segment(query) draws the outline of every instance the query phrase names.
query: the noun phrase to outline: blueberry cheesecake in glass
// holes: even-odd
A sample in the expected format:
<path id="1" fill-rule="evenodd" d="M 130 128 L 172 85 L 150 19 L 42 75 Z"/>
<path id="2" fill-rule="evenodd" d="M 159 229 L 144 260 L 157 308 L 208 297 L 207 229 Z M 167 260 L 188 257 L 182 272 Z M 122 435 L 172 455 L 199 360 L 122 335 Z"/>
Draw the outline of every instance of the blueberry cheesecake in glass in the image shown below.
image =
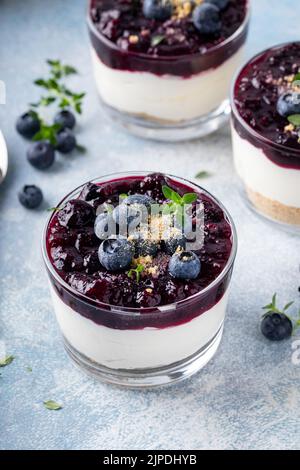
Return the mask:
<path id="1" fill-rule="evenodd" d="M 127 386 L 155 386 L 181 380 L 195 373 L 207 363 L 216 351 L 221 339 L 228 296 L 228 290 L 237 248 L 236 232 L 231 218 L 221 203 L 197 185 L 177 177 L 159 174 L 127 173 L 98 178 L 78 188 L 61 201 L 47 222 L 43 240 L 43 255 L 49 277 L 55 313 L 64 338 L 66 349 L 77 364 L 105 381 Z"/>
<path id="2" fill-rule="evenodd" d="M 232 96 L 232 131 L 235 166 L 243 184 L 247 198 L 253 208 L 268 218 L 296 231 L 300 229 L 300 42 L 280 45 L 264 51 L 256 56 L 245 65 L 239 73 L 233 87 Z"/>
<path id="3" fill-rule="evenodd" d="M 163 140 L 178 140 L 196 137 L 207 134 L 217 129 L 228 116 L 229 110 L 228 99 L 230 83 L 234 73 L 241 63 L 249 23 L 248 0 L 90 0 L 88 14 L 88 22 L 95 79 L 103 103 L 109 115 L 129 130 L 141 136 Z"/>

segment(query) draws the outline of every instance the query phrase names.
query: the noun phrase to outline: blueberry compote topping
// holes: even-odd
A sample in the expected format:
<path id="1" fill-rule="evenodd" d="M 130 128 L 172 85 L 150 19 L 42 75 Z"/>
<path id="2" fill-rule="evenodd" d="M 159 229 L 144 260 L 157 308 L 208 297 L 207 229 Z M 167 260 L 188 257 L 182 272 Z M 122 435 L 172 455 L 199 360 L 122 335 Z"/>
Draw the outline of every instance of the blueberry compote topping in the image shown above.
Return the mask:
<path id="1" fill-rule="evenodd" d="M 168 204 L 162 188 L 167 186 L 182 196 L 194 190 L 162 174 L 152 174 L 145 177 L 141 176 L 128 177 L 98 184 L 90 183 L 85 186 L 77 199 L 72 199 L 54 213 L 48 227 L 47 236 L 47 248 L 50 259 L 60 277 L 79 293 L 83 294 L 93 301 L 113 305 L 131 307 L 154 307 L 168 304 L 188 298 L 201 291 L 215 280 L 227 264 L 232 248 L 232 231 L 221 208 L 205 194 L 201 192 L 193 195 L 203 204 L 204 220 L 204 244 L 196 251 L 184 251 L 184 246 L 180 243 L 172 249 L 159 242 L 154 245 L 153 240 L 142 242 L 141 233 L 130 235 L 127 239 L 108 237 L 102 241 L 96 236 L 103 231 L 102 217 L 97 216 L 97 208 L 104 203 L 109 204 L 112 209 L 120 203 L 120 195 L 126 193 L 127 198 L 122 200 L 137 203 L 144 201 L 159 204 Z M 226 286 L 226 280 L 217 286 L 214 292 L 209 294 L 207 301 L 211 306 L 222 297 Z M 193 222 L 197 216 L 196 211 L 191 214 Z M 100 224 L 99 230 L 95 232 L 96 224 Z"/>
<path id="2" fill-rule="evenodd" d="M 294 168 L 300 168 L 300 154 L 295 156 L 295 150 L 300 152 L 300 126 L 294 125 L 289 120 L 290 116 L 300 114 L 300 89 L 297 85 L 300 71 L 300 43 L 292 43 L 271 49 L 254 58 L 241 72 L 236 83 L 234 91 L 234 101 L 240 115 L 252 129 L 270 141 L 270 147 L 264 146 L 245 133 L 235 118 L 234 123 L 237 130 L 242 137 L 247 138 L 255 145 L 263 148 L 267 156 L 279 165 Z M 286 153 L 272 150 L 272 143 L 283 145 L 286 149 Z"/>
<path id="3" fill-rule="evenodd" d="M 190 71 L 188 64 L 173 63 L 166 68 L 162 62 L 158 65 L 152 62 L 146 65 L 141 62 L 135 60 L 134 55 L 139 54 L 147 55 L 155 58 L 182 57 L 193 54 L 201 55 L 223 42 L 234 34 L 245 19 L 247 10 L 247 0 L 233 0 L 214 2 L 207 0 L 194 0 L 182 2 L 178 0 L 91 0 L 91 19 L 100 33 L 114 45 L 117 46 L 119 53 L 99 42 L 99 40 L 91 29 L 91 38 L 94 46 L 100 58 L 108 65 L 114 68 L 133 70 L 148 70 L 158 74 L 167 73 L 186 76 L 218 65 L 223 62 L 241 46 L 240 38 L 232 46 L 232 50 L 221 53 L 216 51 L 216 57 L 209 57 L 207 63 L 198 64 L 195 71 L 195 63 Z M 132 60 L 128 56 L 133 55 Z"/>

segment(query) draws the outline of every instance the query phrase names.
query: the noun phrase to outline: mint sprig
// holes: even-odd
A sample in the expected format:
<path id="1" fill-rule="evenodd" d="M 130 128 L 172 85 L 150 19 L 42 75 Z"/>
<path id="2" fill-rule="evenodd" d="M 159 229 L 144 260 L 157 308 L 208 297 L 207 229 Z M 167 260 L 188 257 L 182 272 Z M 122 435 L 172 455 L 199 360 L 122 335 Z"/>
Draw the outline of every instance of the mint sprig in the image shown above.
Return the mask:
<path id="1" fill-rule="evenodd" d="M 282 314 L 286 314 L 286 312 L 294 303 L 294 301 L 292 301 L 288 303 L 280 310 L 277 306 L 277 294 L 275 293 L 272 298 L 272 299 L 271 303 L 268 304 L 263 307 L 262 308 L 262 309 L 268 311 L 262 316 L 265 316 L 274 313 Z"/>
<path id="2" fill-rule="evenodd" d="M 77 70 L 72 66 L 63 64 L 58 60 L 47 60 L 47 62 L 50 67 L 50 78 L 39 78 L 34 81 L 34 84 L 46 90 L 48 94 L 46 96 L 42 96 L 38 102 L 30 104 L 33 108 L 46 107 L 55 102 L 57 102 L 60 109 L 73 108 L 80 115 L 82 112 L 82 103 L 85 93 L 83 92 L 80 93 L 74 92 L 68 88 L 66 86 L 61 80 L 73 74 L 77 74 Z"/>
<path id="3" fill-rule="evenodd" d="M 46 125 L 45 123 L 41 122 L 41 126 L 39 131 L 33 136 L 32 140 L 35 141 L 48 140 L 54 147 L 57 143 L 57 133 L 61 128 L 60 124 Z"/>
<path id="4" fill-rule="evenodd" d="M 162 191 L 166 199 L 168 199 L 170 202 L 167 204 L 165 213 L 170 212 L 174 214 L 178 222 L 182 226 L 184 226 L 185 218 L 187 215 L 184 210 L 185 206 L 191 204 L 197 200 L 197 193 L 185 193 L 182 197 L 178 193 L 168 186 L 162 186 Z"/>
<path id="5" fill-rule="evenodd" d="M 165 185 L 162 186 L 162 191 L 166 199 L 168 199 L 174 203 L 178 205 L 184 206 L 186 204 L 191 204 L 197 200 L 197 194 L 195 193 L 185 193 L 182 197 L 175 191 L 171 188 Z"/>
<path id="6" fill-rule="evenodd" d="M 145 269 L 144 265 L 140 264 L 138 264 L 136 268 L 134 268 L 130 269 L 127 273 L 128 277 L 131 278 L 135 275 L 136 277 L 136 282 L 138 283 L 140 282 L 141 274 L 144 270 Z"/>

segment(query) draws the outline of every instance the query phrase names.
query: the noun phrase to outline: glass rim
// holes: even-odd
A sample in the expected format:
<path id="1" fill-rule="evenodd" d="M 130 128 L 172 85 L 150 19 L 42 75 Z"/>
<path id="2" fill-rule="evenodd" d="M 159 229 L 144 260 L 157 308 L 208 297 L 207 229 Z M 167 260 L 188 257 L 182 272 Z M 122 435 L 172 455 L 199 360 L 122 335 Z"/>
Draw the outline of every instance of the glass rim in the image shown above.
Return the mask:
<path id="1" fill-rule="evenodd" d="M 230 93 L 230 104 L 233 116 L 238 120 L 242 127 L 246 129 L 250 135 L 254 137 L 258 140 L 265 144 L 266 146 L 274 148 L 282 152 L 289 153 L 300 157 L 300 150 L 285 146 L 285 145 L 277 143 L 268 138 L 257 131 L 250 126 L 241 115 L 235 103 L 235 88 L 240 76 L 246 67 L 263 55 L 269 51 L 279 49 L 290 44 L 300 44 L 299 39 L 294 41 L 289 41 L 272 46 L 264 49 L 245 61 L 239 68 L 236 72 L 232 81 Z"/>
<path id="2" fill-rule="evenodd" d="M 206 195 L 210 197 L 222 210 L 226 219 L 230 225 L 232 232 L 232 246 L 230 254 L 226 264 L 223 269 L 215 279 L 207 286 L 202 290 L 187 298 L 171 304 L 165 304 L 160 306 L 150 307 L 128 307 L 111 304 L 92 299 L 86 295 L 81 293 L 72 287 L 60 277 L 49 258 L 46 244 L 48 227 L 55 213 L 51 213 L 47 219 L 42 234 L 42 254 L 44 262 L 48 271 L 60 285 L 70 293 L 86 303 L 100 309 L 109 310 L 120 315 L 139 316 L 140 312 L 149 316 L 171 310 L 180 305 L 192 302 L 202 297 L 219 283 L 227 274 L 233 265 L 237 254 L 238 240 L 236 227 L 231 215 L 222 203 L 216 197 L 196 183 L 191 182 L 187 179 L 166 173 L 160 173 L 163 175 L 192 185 L 199 189 Z M 69 200 L 78 193 L 86 184 L 96 182 L 109 182 L 111 178 L 116 177 L 137 176 L 146 176 L 154 173 L 151 171 L 130 171 L 128 172 L 119 172 L 100 176 L 86 182 L 77 187 L 69 193 L 58 203 L 57 207 Z"/>
<path id="3" fill-rule="evenodd" d="M 203 57 L 209 54 L 219 50 L 225 47 L 241 35 L 245 28 L 249 22 L 251 12 L 251 8 L 250 4 L 251 0 L 246 0 L 246 14 L 244 20 L 233 34 L 220 43 L 207 50 L 203 53 L 199 52 L 191 54 L 185 54 L 174 56 L 151 56 L 147 54 L 138 52 L 131 51 L 129 55 L 139 58 L 150 61 L 167 62 L 172 62 L 185 59 L 198 57 Z M 87 7 L 86 18 L 88 26 L 92 32 L 96 35 L 98 39 L 112 49 L 116 51 L 123 52 L 120 48 L 101 33 L 96 27 L 91 17 L 91 9 L 93 0 L 87 0 Z"/>

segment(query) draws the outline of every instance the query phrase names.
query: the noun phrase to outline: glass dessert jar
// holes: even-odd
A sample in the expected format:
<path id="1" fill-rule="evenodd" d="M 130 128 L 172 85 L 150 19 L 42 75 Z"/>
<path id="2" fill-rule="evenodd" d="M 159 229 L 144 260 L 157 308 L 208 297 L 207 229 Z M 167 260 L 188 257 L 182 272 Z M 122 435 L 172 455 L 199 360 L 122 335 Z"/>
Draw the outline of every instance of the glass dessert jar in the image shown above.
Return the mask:
<path id="1" fill-rule="evenodd" d="M 101 267 L 101 273 L 87 274 L 80 263 L 81 243 L 92 246 L 89 226 L 68 229 L 60 224 L 59 212 L 51 214 L 45 228 L 42 245 L 43 256 L 50 282 L 50 288 L 56 317 L 62 333 L 66 350 L 78 366 L 105 381 L 120 385 L 136 387 L 158 386 L 182 380 L 194 374 L 213 357 L 220 343 L 227 304 L 230 281 L 237 250 L 237 237 L 235 227 L 231 217 L 221 203 L 199 186 L 184 179 L 168 175 L 140 173 L 125 173 L 96 178 L 93 182 L 81 186 L 65 197 L 58 205 L 70 221 L 73 216 L 69 209 L 70 201 L 84 201 L 84 208 L 95 206 L 94 197 L 97 192 L 111 201 L 113 193 L 140 189 L 146 194 L 160 195 L 159 185 L 166 182 L 173 188 L 196 193 L 204 205 L 204 242 L 198 254 L 202 267 L 197 279 L 188 281 L 174 280 L 164 271 L 160 280 L 160 269 L 168 258 L 167 253 L 159 254 L 158 276 L 136 284 L 129 273 L 111 274 Z M 89 248 L 86 257 L 90 260 L 93 248 Z M 133 301 L 133 294 L 136 288 L 139 292 Z M 154 273 L 153 266 L 148 272 Z M 94 196 L 88 196 L 94 191 Z"/>
<path id="2" fill-rule="evenodd" d="M 289 43 L 273 47 L 258 54 L 243 66 L 239 72 L 233 84 L 231 96 L 233 153 L 236 170 L 240 178 L 243 196 L 250 207 L 265 218 L 290 231 L 300 233 L 300 126 L 293 125 L 290 121 L 296 112 L 294 107 L 290 112 L 286 107 L 282 110 L 280 103 L 290 96 L 298 97 L 299 89 L 295 80 L 300 70 L 300 43 Z"/>
<path id="3" fill-rule="evenodd" d="M 230 83 L 236 70 L 241 65 L 249 21 L 249 0 L 230 0 L 224 11 L 219 12 L 222 26 L 218 34 L 200 34 L 193 25 L 193 10 L 190 1 L 186 14 L 177 7 L 173 7 L 173 16 L 165 21 L 154 21 L 143 16 L 142 1 L 125 3 L 120 0 L 113 2 L 104 2 L 100 0 L 90 0 L 87 19 L 91 43 L 92 60 L 96 84 L 107 115 L 127 130 L 139 136 L 164 141 L 177 141 L 200 137 L 215 131 L 227 121 L 230 113 L 229 98 Z"/>

